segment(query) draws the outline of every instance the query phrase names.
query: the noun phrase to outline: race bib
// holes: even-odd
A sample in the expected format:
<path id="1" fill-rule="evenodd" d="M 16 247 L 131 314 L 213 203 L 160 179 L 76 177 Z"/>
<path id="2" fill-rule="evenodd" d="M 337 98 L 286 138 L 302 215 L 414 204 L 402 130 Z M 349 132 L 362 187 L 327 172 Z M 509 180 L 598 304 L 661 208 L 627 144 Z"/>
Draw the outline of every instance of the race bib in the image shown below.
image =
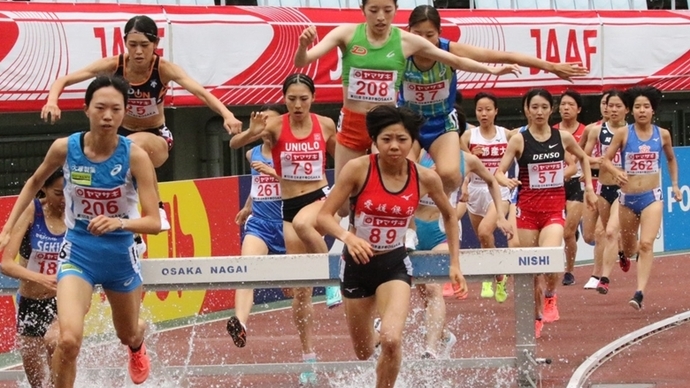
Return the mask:
<path id="1" fill-rule="evenodd" d="M 250 194 L 253 201 L 259 202 L 280 200 L 281 196 L 280 187 L 278 179 L 269 175 L 261 174 L 259 175 L 252 175 L 252 185 Z"/>
<path id="2" fill-rule="evenodd" d="M 500 160 L 482 160 L 482 162 L 487 169 L 490 173 L 492 175 L 494 175 L 496 171 L 497 171 L 500 164 Z M 481 184 L 485 185 L 487 184 L 481 177 L 476 174 L 473 173 L 471 182 L 474 184 Z"/>
<path id="3" fill-rule="evenodd" d="M 449 96 L 449 81 L 447 80 L 442 81 L 431 84 L 421 84 L 405 81 L 403 83 L 403 94 L 405 101 L 413 103 L 417 105 L 427 105 L 445 102 Z"/>
<path id="4" fill-rule="evenodd" d="M 131 117 L 140 118 L 146 118 L 155 116 L 159 114 L 158 106 L 155 98 L 128 98 L 127 109 L 127 115 Z"/>
<path id="5" fill-rule="evenodd" d="M 626 154 L 625 172 L 629 175 L 641 175 L 654 174 L 659 172 L 659 154 L 655 152 L 641 153 L 630 152 Z"/>
<path id="6" fill-rule="evenodd" d="M 544 189 L 549 188 L 562 187 L 564 183 L 563 162 L 557 161 L 558 162 L 534 163 L 528 164 L 529 178 L 530 189 Z"/>
<path id="7" fill-rule="evenodd" d="M 618 168 L 622 168 L 622 162 L 620 150 L 618 150 L 614 156 L 612 160 L 613 165 Z M 602 144 L 601 149 L 602 156 L 606 154 L 607 150 L 610 146 L 608 145 L 603 145 Z"/>
<path id="8" fill-rule="evenodd" d="M 360 69 L 352 67 L 350 70 L 348 90 L 348 97 L 350 100 L 371 102 L 380 103 L 391 103 L 395 102 L 396 94 L 395 86 L 397 81 L 397 71 L 387 71 Z"/>
<path id="9" fill-rule="evenodd" d="M 283 151 L 280 156 L 282 172 L 280 176 L 284 179 L 296 181 L 318 181 L 322 179 L 323 173 L 323 162 L 322 152 L 317 151 L 311 152 L 291 152 Z"/>
<path id="10" fill-rule="evenodd" d="M 53 275 L 57 273 L 58 261 L 59 252 L 50 252 L 32 251 L 32 252 L 27 265 L 27 269 L 36 272 L 43 274 L 49 275 Z"/>
<path id="11" fill-rule="evenodd" d="M 75 190 L 76 198 L 74 199 L 73 208 L 76 219 L 89 221 L 99 215 L 103 215 L 109 217 L 127 217 L 126 208 L 126 199 L 123 195 L 121 187 L 117 187 L 113 189 L 104 189 L 77 187 Z"/>
<path id="12" fill-rule="evenodd" d="M 372 249 L 379 251 L 390 250 L 403 246 L 405 235 L 409 222 L 409 217 L 404 218 L 370 215 L 362 212 L 356 217 L 355 221 L 356 235 L 370 243 Z"/>

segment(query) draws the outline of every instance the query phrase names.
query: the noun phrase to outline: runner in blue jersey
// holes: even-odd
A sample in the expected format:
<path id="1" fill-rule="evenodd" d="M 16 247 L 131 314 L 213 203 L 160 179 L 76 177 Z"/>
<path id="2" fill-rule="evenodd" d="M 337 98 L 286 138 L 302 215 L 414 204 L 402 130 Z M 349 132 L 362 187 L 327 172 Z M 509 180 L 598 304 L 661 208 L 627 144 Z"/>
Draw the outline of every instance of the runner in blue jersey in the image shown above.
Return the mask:
<path id="1" fill-rule="evenodd" d="M 13 229 L 10 241 L 2 253 L 2 274 L 19 280 L 19 287 L 17 295 L 17 342 L 27 380 L 32 387 L 51 387 L 48 361 L 54 349 L 57 332 L 54 323 L 57 317 L 56 294 L 56 277 L 60 247 L 65 233 L 64 213 L 63 178 L 62 169 L 58 169 L 47 178 L 41 192 L 43 197 L 34 199 L 24 211 Z"/>
<path id="2" fill-rule="evenodd" d="M 13 228 L 20 216 L 49 176 L 62 165 L 65 176 L 65 220 L 67 231 L 59 253 L 59 265 L 57 269 L 57 304 L 60 335 L 52 361 L 53 378 L 56 388 L 74 387 L 77 359 L 83 338 L 84 318 L 89 308 L 95 284 L 102 285 L 111 307 L 113 323 L 117 336 L 129 351 L 129 374 L 134 384 L 141 384 L 147 379 L 150 369 L 150 361 L 143 342 L 146 325 L 139 317 L 142 288 L 140 264 L 136 251 L 133 233 L 158 234 L 161 228 L 152 163 L 145 151 L 116 132 L 124 117 L 129 84 L 120 77 L 98 76 L 87 88 L 85 96 L 85 112 L 90 124 L 89 131 L 76 133 L 66 138 L 57 139 L 51 146 L 43 162 L 25 184 L 0 235 L 0 250 L 10 241 Z M 140 200 L 143 216 L 139 215 L 137 194 Z"/>
<path id="3" fill-rule="evenodd" d="M 670 132 L 653 124 L 653 118 L 661 99 L 661 93 L 658 89 L 648 86 L 636 86 L 626 91 L 628 101 L 632 103 L 632 112 L 635 122 L 629 125 L 627 129 L 616 132 L 603 157 L 601 168 L 613 173 L 620 188 L 619 203 L 619 219 L 621 230 L 622 247 L 627 258 L 639 251 L 637 270 L 637 291 L 628 303 L 637 310 L 641 310 L 644 293 L 651 273 L 653 258 L 653 245 L 661 225 L 663 209 L 662 192 L 660 185 L 661 163 L 660 159 L 662 151 L 667 159 L 672 191 L 675 201 L 681 201 L 682 197 L 678 184 L 678 166 L 673 149 Z M 613 160 L 620 149 L 622 168 L 615 168 Z"/>
<path id="4" fill-rule="evenodd" d="M 244 227 L 241 250 L 242 256 L 254 256 L 272 254 L 285 254 L 285 247 L 281 207 L 282 203 L 279 177 L 274 170 L 270 144 L 267 138 L 262 143 L 246 152 L 246 157 L 251 165 L 251 190 L 244 207 L 238 213 L 236 217 L 236 223 Z M 230 318 L 227 323 L 227 330 L 237 348 L 246 346 L 247 325 L 254 299 L 253 289 L 235 289 L 235 315 Z M 285 114 L 287 110 L 284 105 L 272 105 L 261 108 L 260 112 L 267 117 L 275 117 Z M 247 136 L 250 131 L 246 131 L 233 137 L 230 142 L 231 147 L 236 148 L 242 138 Z M 254 112 L 250 125 L 262 125 L 263 121 L 260 114 Z"/>
<path id="5" fill-rule="evenodd" d="M 460 186 L 459 162 L 460 148 L 456 112 L 454 107 L 457 84 L 456 71 L 452 67 L 428 58 L 417 55 L 408 57 L 403 75 L 398 104 L 402 106 L 406 106 L 423 115 L 427 120 L 420 133 L 420 145 L 431 154 L 436 163 L 436 171 L 440 175 L 444 185 L 444 190 L 448 195 Z M 430 5 L 422 5 L 415 8 L 409 16 L 408 25 L 410 32 L 423 37 L 436 46 L 457 56 L 469 58 L 479 62 L 498 63 L 515 63 L 522 66 L 533 67 L 552 72 L 562 78 L 568 80 L 572 77 L 587 74 L 588 70 L 576 63 L 565 63 L 555 64 L 522 54 L 485 49 L 457 42 L 452 42 L 439 36 L 441 29 L 441 20 L 438 11 Z"/>

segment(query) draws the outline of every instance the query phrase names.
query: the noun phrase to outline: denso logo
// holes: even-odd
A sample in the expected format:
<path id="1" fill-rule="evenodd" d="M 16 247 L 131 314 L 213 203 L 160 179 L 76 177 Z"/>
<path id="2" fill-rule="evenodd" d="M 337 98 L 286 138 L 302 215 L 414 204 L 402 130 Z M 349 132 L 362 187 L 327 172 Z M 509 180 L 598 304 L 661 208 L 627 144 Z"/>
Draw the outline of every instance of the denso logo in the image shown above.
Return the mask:
<path id="1" fill-rule="evenodd" d="M 356 45 L 354 46 L 353 46 L 350 52 L 354 55 L 356 55 L 363 56 L 367 54 L 367 49 L 361 46 Z"/>

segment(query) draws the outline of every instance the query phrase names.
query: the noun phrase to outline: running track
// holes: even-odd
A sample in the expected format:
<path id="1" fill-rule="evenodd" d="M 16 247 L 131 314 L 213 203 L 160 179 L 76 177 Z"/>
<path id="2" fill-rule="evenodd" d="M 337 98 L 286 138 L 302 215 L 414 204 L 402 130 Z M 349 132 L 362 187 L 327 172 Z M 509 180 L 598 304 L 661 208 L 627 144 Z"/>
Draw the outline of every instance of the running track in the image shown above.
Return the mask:
<path id="1" fill-rule="evenodd" d="M 634 311 L 627 303 L 635 288 L 635 263 L 627 275 L 615 268 L 609 295 L 600 295 L 594 290 L 581 289 L 590 274 L 591 266 L 576 268 L 577 285 L 559 288 L 560 321 L 546 325 L 538 342 L 538 356 L 553 359 L 553 364 L 540 367 L 542 388 L 565 387 L 573 372 L 590 354 L 623 335 L 665 318 L 690 310 L 690 291 L 687 285 L 690 254 L 656 258 L 642 312 Z M 290 310 L 279 310 L 252 316 L 249 326 L 248 346 L 243 349 L 236 348 L 225 332 L 225 319 L 157 333 L 148 338 L 149 351 L 154 357 L 154 370 L 150 379 L 143 387 L 297 387 L 296 376 L 247 376 L 177 377 L 163 376 L 155 371 L 156 365 L 200 365 L 240 363 L 269 363 L 298 362 L 300 358 L 299 343 L 291 322 Z M 647 383 L 659 388 L 690 387 L 690 324 L 685 324 L 649 338 L 617 355 L 593 373 L 586 387 L 595 384 Z M 512 297 L 502 305 L 478 297 L 481 284 L 471 283 L 469 298 L 463 301 L 447 299 L 449 324 L 460 340 L 451 353 L 453 357 L 488 357 L 513 355 L 514 334 Z M 398 386 L 410 388 L 430 387 L 515 387 L 511 370 L 450 371 L 428 370 L 403 372 Z M 321 302 L 316 305 L 317 324 L 315 329 L 317 352 L 321 361 L 355 360 L 345 328 L 342 307 L 328 311 Z M 81 364 L 92 367 L 125 365 L 124 348 L 112 345 L 91 345 L 83 354 Z M 321 376 L 319 387 L 359 388 L 372 386 L 373 372 L 343 373 L 336 376 Z M 419 301 L 416 297 L 406 330 L 405 343 L 405 357 L 417 357 L 421 351 L 421 335 L 418 327 L 422 322 Z M 121 378 L 83 380 L 78 386 L 102 388 L 132 386 L 123 374 Z M 16 387 L 15 383 L 0 383 L 0 387 Z"/>

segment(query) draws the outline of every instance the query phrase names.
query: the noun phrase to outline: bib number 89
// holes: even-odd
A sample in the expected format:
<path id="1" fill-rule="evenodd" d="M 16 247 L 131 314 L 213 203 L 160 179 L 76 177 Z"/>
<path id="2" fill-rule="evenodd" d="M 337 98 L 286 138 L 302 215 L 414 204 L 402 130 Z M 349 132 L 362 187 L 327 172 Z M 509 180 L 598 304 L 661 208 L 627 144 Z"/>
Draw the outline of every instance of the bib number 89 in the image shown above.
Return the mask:
<path id="1" fill-rule="evenodd" d="M 374 243 L 375 244 L 379 243 L 381 240 L 381 229 L 375 228 L 376 229 L 372 229 L 370 236 L 370 242 Z M 390 229 L 386 232 L 385 237 L 385 243 L 388 244 L 392 244 L 396 239 L 397 235 L 396 230 L 392 229 Z"/>

